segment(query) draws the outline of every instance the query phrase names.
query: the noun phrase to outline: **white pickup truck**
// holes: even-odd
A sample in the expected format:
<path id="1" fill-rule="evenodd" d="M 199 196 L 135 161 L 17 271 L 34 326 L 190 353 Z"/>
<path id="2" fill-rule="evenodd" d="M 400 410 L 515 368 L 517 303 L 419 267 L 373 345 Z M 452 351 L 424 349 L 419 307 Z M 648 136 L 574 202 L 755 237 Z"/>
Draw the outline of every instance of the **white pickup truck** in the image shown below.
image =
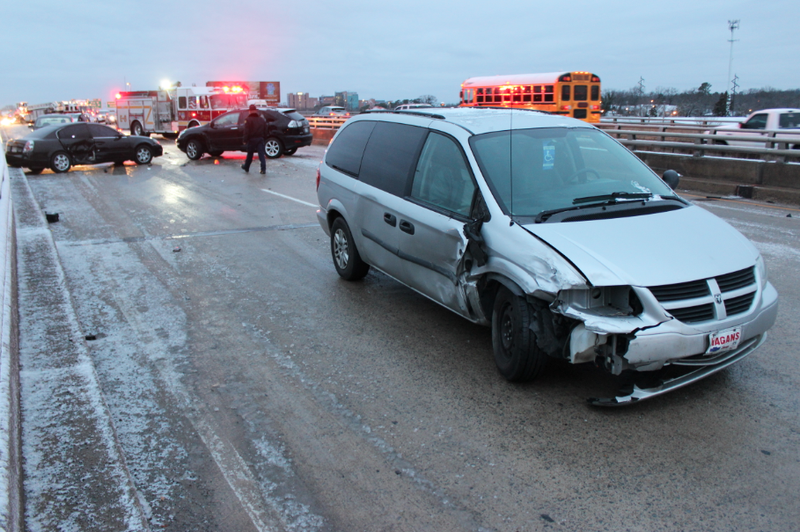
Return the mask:
<path id="1" fill-rule="evenodd" d="M 769 144 L 763 144 L 750 140 L 738 139 L 734 137 L 775 137 L 779 139 L 798 137 L 797 143 L 789 143 L 777 146 L 779 148 L 800 149 L 800 109 L 788 108 L 776 108 L 756 111 L 750 114 L 743 122 L 719 127 L 707 133 L 714 133 L 718 136 L 733 137 L 729 139 L 715 139 L 712 143 L 746 147 L 769 147 Z"/>

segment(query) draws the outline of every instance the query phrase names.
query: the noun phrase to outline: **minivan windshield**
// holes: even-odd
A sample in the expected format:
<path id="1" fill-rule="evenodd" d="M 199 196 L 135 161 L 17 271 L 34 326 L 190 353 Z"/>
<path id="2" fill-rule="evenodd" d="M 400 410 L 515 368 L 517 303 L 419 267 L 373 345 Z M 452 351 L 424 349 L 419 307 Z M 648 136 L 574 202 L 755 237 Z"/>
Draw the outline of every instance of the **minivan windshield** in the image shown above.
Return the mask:
<path id="1" fill-rule="evenodd" d="M 599 130 L 587 128 L 537 128 L 493 132 L 475 136 L 470 139 L 470 145 L 485 178 L 499 204 L 508 215 L 522 217 L 534 217 L 543 212 L 569 208 L 579 205 L 591 204 L 592 200 L 621 202 L 661 196 L 674 196 L 672 190 L 657 177 L 648 167 L 629 151 Z"/>

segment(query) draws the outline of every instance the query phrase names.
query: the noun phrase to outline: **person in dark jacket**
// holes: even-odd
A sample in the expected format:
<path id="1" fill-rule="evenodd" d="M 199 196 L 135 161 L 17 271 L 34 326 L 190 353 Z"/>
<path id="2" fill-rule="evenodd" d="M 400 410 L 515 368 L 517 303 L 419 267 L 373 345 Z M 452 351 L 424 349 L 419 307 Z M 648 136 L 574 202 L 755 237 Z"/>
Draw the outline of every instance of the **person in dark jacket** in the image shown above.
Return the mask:
<path id="1" fill-rule="evenodd" d="M 261 115 L 254 105 L 249 105 L 250 112 L 244 123 L 244 131 L 243 138 L 244 142 L 247 146 L 247 156 L 245 162 L 241 167 L 245 172 L 248 172 L 253 159 L 254 152 L 258 153 L 261 168 L 260 173 L 265 175 L 266 171 L 266 165 L 265 142 L 267 134 L 267 125 L 266 121 Z"/>

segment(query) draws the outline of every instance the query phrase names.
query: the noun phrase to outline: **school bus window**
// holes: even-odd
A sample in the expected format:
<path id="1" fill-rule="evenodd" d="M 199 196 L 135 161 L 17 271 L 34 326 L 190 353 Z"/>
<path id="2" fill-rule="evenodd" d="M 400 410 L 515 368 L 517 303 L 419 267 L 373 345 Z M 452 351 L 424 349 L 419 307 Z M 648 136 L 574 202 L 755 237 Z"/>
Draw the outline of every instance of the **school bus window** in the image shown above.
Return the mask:
<path id="1" fill-rule="evenodd" d="M 561 99 L 564 101 L 569 101 L 570 99 L 570 85 L 562 85 L 562 90 Z"/>
<path id="2" fill-rule="evenodd" d="M 592 85 L 591 88 L 591 100 L 595 101 L 600 99 L 600 87 L 597 85 Z"/>
<path id="3" fill-rule="evenodd" d="M 588 94 L 588 87 L 585 85 L 574 85 L 574 100 L 579 101 L 586 101 Z"/>

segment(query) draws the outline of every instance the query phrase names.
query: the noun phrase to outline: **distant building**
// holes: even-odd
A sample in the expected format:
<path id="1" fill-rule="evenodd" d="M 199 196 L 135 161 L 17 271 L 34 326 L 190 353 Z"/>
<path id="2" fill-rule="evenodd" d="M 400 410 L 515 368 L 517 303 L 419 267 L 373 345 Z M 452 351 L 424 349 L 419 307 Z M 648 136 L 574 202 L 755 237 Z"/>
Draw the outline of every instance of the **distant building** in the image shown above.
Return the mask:
<path id="1" fill-rule="evenodd" d="M 319 105 L 322 106 L 328 105 L 332 105 L 336 104 L 336 97 L 334 96 L 320 96 L 319 99 Z"/>
<path id="2" fill-rule="evenodd" d="M 335 100 L 334 104 L 344 107 L 349 111 L 355 111 L 359 109 L 359 102 L 358 93 L 351 91 L 344 91 L 335 93 Z"/>
<path id="3" fill-rule="evenodd" d="M 311 110 L 318 106 L 320 102 L 318 98 L 311 98 L 308 93 L 299 92 L 297 93 L 290 93 L 287 95 L 288 103 L 288 107 L 294 108 L 300 110 Z"/>

